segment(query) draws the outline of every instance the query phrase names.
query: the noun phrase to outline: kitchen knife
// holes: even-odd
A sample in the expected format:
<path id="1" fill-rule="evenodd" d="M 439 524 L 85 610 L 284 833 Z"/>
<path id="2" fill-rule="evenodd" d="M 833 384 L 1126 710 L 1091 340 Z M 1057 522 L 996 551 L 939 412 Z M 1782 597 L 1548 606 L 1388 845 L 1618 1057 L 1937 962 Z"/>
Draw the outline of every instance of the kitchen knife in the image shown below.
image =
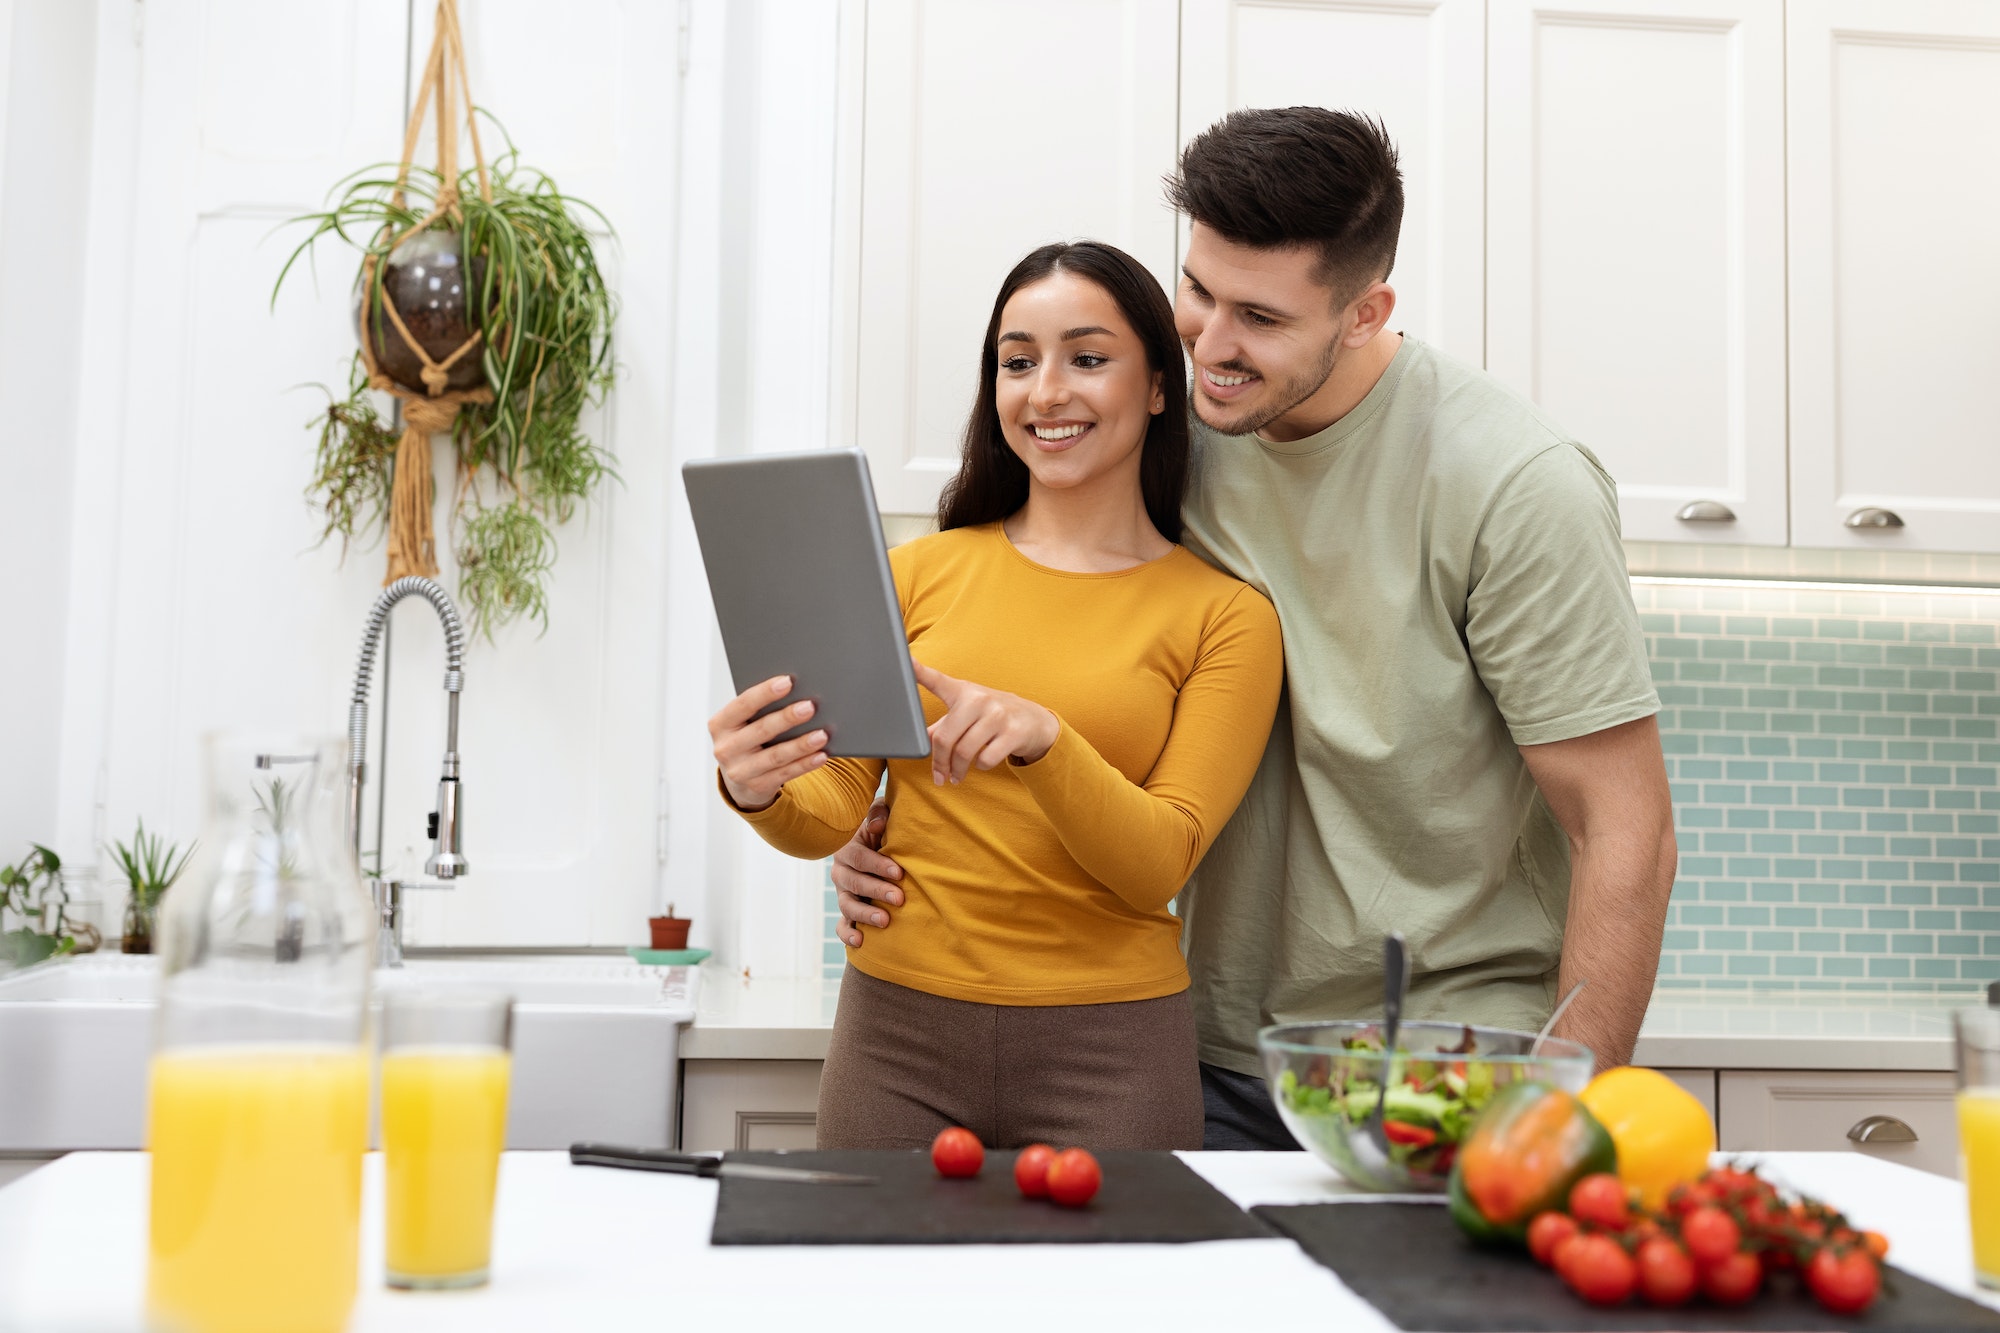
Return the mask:
<path id="1" fill-rule="evenodd" d="M 696 1175 L 704 1178 L 727 1177 L 739 1179 L 821 1184 L 876 1184 L 875 1177 L 789 1167 L 727 1161 L 717 1156 L 596 1143 L 576 1143 L 570 1147 L 571 1164 Z"/>

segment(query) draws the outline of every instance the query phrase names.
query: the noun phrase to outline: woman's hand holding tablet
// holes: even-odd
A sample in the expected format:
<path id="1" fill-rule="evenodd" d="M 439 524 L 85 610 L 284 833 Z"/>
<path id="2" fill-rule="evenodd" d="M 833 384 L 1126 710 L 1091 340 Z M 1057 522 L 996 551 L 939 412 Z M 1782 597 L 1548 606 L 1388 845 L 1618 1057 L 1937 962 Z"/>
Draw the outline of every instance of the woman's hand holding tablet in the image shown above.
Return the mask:
<path id="1" fill-rule="evenodd" d="M 1046 755 L 1060 733 L 1060 721 L 1052 711 L 1032 701 L 967 681 L 956 679 L 912 659 L 917 683 L 944 703 L 948 712 L 928 728 L 934 784 L 959 783 L 973 766 L 987 771 L 1012 758 L 1028 764 Z"/>
<path id="2" fill-rule="evenodd" d="M 827 732 L 820 728 L 780 744 L 770 743 L 784 732 L 808 720 L 816 709 L 809 699 L 758 717 L 758 712 L 792 690 L 792 678 L 781 675 L 753 686 L 724 705 L 707 723 L 726 792 L 739 809 L 753 814 L 774 804 L 784 783 L 825 764 Z"/>

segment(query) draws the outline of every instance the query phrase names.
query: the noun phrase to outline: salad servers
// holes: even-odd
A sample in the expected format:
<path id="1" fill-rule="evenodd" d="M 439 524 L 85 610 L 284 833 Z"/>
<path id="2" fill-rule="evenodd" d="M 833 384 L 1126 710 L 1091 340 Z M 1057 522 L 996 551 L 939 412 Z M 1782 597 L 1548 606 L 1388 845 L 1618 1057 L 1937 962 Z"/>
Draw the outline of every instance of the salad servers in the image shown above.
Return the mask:
<path id="1" fill-rule="evenodd" d="M 1529 1051 L 1531 1056 L 1539 1053 L 1544 1042 L 1549 1036 L 1555 1024 L 1587 984 L 1587 979 L 1579 979 L 1561 999 L 1535 1037 Z"/>
<path id="2" fill-rule="evenodd" d="M 1384 1002 L 1383 1067 L 1376 1105 L 1365 1126 L 1363 1134 L 1355 1137 L 1356 1156 L 1376 1158 L 1370 1165 L 1377 1171 L 1387 1171 L 1390 1165 L 1389 1142 L 1384 1127 L 1387 1091 L 1392 1078 L 1402 1011 L 1409 980 L 1408 952 L 1401 932 L 1389 932 L 1384 941 Z"/>

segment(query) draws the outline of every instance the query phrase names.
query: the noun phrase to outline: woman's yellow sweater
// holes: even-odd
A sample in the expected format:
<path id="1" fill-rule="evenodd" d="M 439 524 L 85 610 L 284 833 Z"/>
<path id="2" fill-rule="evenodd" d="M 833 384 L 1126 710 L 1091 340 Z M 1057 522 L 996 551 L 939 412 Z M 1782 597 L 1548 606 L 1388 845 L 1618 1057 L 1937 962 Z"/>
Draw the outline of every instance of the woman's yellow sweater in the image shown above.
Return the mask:
<path id="1" fill-rule="evenodd" d="M 929 760 L 836 759 L 785 786 L 773 806 L 745 817 L 770 844 L 794 856 L 825 857 L 849 840 L 867 811 L 887 762 L 890 817 L 881 851 L 903 867 L 905 900 L 886 929 L 869 929 L 848 962 L 871 976 L 937 995 L 994 1004 L 1051 1005 L 1141 1000 L 1176 993 L 1189 985 L 1169 904 L 1241 799 L 1263 752 L 1279 698 L 1284 659 L 1275 611 L 1261 594 L 1178 547 L 1162 559 L 1111 574 L 1054 570 L 1029 561 L 994 524 L 944 532 L 898 546 L 889 555 L 913 657 L 946 674 L 1033 700 L 1058 714 L 1058 741 L 1035 763 L 971 771 L 961 785 L 933 786 Z M 943 716 L 942 703 L 923 693 L 927 721 Z"/>

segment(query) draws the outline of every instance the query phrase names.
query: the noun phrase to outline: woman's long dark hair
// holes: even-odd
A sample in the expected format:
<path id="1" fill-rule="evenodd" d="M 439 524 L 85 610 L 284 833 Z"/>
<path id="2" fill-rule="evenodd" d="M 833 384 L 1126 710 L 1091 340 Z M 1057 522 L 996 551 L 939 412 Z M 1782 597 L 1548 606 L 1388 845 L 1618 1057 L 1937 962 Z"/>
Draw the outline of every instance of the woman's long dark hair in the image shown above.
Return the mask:
<path id="1" fill-rule="evenodd" d="M 1155 278 L 1133 257 L 1111 245 L 1093 241 L 1048 244 L 1029 253 L 1008 274 L 997 295 L 982 346 L 978 392 L 964 432 L 960 470 L 941 493 L 937 518 L 940 530 L 990 523 L 1009 517 L 1028 501 L 1030 473 L 1003 437 L 996 399 L 1000 322 L 1006 304 L 1018 290 L 1061 271 L 1089 279 L 1110 295 L 1143 346 L 1150 369 L 1160 375 L 1165 410 L 1151 417 L 1141 447 L 1140 475 L 1142 495 L 1149 518 L 1162 537 L 1177 543 L 1182 531 L 1181 510 L 1188 470 L 1187 384 L 1171 306 Z"/>

